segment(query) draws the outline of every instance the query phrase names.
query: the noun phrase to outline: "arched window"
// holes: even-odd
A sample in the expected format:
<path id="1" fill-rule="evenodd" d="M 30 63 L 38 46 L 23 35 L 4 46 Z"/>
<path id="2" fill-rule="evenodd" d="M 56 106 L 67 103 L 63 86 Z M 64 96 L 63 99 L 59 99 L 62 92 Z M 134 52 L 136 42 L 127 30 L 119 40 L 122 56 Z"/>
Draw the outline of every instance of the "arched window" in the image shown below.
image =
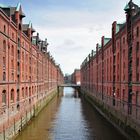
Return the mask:
<path id="1" fill-rule="evenodd" d="M 22 96 L 24 99 L 24 88 L 22 88 Z"/>
<path id="2" fill-rule="evenodd" d="M 12 44 L 11 51 L 11 55 L 14 56 L 14 46 Z"/>
<path id="3" fill-rule="evenodd" d="M 2 104 L 5 105 L 6 105 L 6 90 L 3 90 L 2 95 Z"/>
<path id="4" fill-rule="evenodd" d="M 19 89 L 17 89 L 17 100 L 18 102 L 20 98 L 19 93 Z"/>
<path id="5" fill-rule="evenodd" d="M 3 44 L 3 52 L 6 52 L 6 41 L 4 39 Z"/>
<path id="6" fill-rule="evenodd" d="M 3 58 L 3 67 L 7 66 L 6 65 L 6 60 L 4 56 Z"/>
<path id="7" fill-rule="evenodd" d="M 31 96 L 31 88 L 29 86 L 29 96 Z"/>
<path id="8" fill-rule="evenodd" d="M 14 69 L 14 60 L 12 58 L 11 63 L 11 68 Z"/>
<path id="9" fill-rule="evenodd" d="M 11 90 L 10 99 L 13 103 L 14 101 L 14 89 Z"/>
<path id="10" fill-rule="evenodd" d="M 7 73 L 3 72 L 3 81 L 6 81 L 6 74 Z"/>
<path id="11" fill-rule="evenodd" d="M 27 98 L 28 96 L 28 88 L 26 86 L 26 94 L 25 92 Z"/>
<path id="12" fill-rule="evenodd" d="M 18 37 L 18 46 L 20 49 L 20 39 Z"/>
<path id="13" fill-rule="evenodd" d="M 18 59 L 20 59 L 20 51 L 18 49 L 18 53 L 17 56 L 18 54 Z"/>
<path id="14" fill-rule="evenodd" d="M 11 73 L 12 79 L 13 82 L 14 80 L 14 72 Z"/>

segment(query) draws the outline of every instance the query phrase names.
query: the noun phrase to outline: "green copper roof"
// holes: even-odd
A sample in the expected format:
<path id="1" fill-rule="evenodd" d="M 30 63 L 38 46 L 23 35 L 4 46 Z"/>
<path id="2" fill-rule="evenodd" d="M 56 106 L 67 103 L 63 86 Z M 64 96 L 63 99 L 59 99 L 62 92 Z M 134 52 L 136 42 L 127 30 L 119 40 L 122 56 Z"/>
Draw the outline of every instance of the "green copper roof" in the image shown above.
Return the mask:
<path id="1" fill-rule="evenodd" d="M 5 4 L 0 4 L 0 7 L 3 8 L 8 8 L 10 6 L 3 5 Z"/>
<path id="2" fill-rule="evenodd" d="M 20 10 L 20 6 L 21 6 L 20 2 L 17 4 L 16 11 L 19 11 Z"/>
<path id="3" fill-rule="evenodd" d="M 32 24 L 30 20 L 29 24 L 29 28 L 32 28 Z"/>
<path id="4" fill-rule="evenodd" d="M 104 38 L 104 45 L 106 45 L 110 40 L 110 38 Z"/>
<path id="5" fill-rule="evenodd" d="M 102 49 L 100 48 L 102 47 L 99 43 L 98 48 L 98 49 Z"/>
<path id="6" fill-rule="evenodd" d="M 130 8 L 128 4 L 127 3 L 124 9 L 126 11 Z"/>

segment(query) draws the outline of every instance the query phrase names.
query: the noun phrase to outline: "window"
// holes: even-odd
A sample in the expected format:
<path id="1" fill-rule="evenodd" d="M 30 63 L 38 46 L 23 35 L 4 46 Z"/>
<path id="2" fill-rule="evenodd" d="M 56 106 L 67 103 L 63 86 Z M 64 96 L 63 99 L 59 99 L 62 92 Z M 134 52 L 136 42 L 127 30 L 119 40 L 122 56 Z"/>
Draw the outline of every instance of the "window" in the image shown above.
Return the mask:
<path id="1" fill-rule="evenodd" d="M 4 39 L 3 44 L 3 52 L 6 52 L 6 41 Z"/>
<path id="2" fill-rule="evenodd" d="M 2 95 L 2 104 L 5 105 L 6 105 L 6 90 L 3 90 Z"/>
<path id="3" fill-rule="evenodd" d="M 123 96 L 122 97 L 124 102 L 125 93 L 125 89 L 123 89 Z"/>
<path id="4" fill-rule="evenodd" d="M 20 78 L 18 74 L 17 77 L 17 81 L 20 82 Z"/>
<path id="5" fill-rule="evenodd" d="M 27 98 L 28 96 L 28 88 L 26 86 L 26 94 L 25 92 Z"/>
<path id="6" fill-rule="evenodd" d="M 24 99 L 24 88 L 22 88 L 22 96 Z"/>
<path id="7" fill-rule="evenodd" d="M 12 81 L 14 81 L 14 73 L 13 71 L 11 75 L 12 77 Z"/>
<path id="8" fill-rule="evenodd" d="M 136 51 L 139 51 L 139 42 L 137 42 L 136 47 Z"/>
<path id="9" fill-rule="evenodd" d="M 139 27 L 137 27 L 136 31 L 136 35 L 138 38 L 139 34 Z"/>
<path id="10" fill-rule="evenodd" d="M 20 51 L 18 49 L 18 53 L 17 56 L 19 60 L 20 58 Z"/>
<path id="11" fill-rule="evenodd" d="M 19 93 L 19 89 L 17 89 L 17 100 L 18 102 L 20 98 Z"/>
<path id="12" fill-rule="evenodd" d="M 14 46 L 12 44 L 11 51 L 11 55 L 14 56 Z"/>
<path id="13" fill-rule="evenodd" d="M 13 103 L 14 99 L 14 89 L 12 89 L 11 92 L 10 97 L 10 99 Z"/>
<path id="14" fill-rule="evenodd" d="M 11 68 L 14 69 L 14 62 L 12 58 L 11 63 Z"/>
<path id="15" fill-rule="evenodd" d="M 20 39 L 18 37 L 18 46 L 20 49 Z"/>
<path id="16" fill-rule="evenodd" d="M 3 81 L 6 81 L 6 74 L 7 73 L 3 72 Z"/>
<path id="17" fill-rule="evenodd" d="M 3 67 L 7 66 L 6 65 L 6 60 L 4 56 L 3 58 Z"/>
<path id="18" fill-rule="evenodd" d="M 21 24 L 19 24 L 19 29 L 21 32 Z"/>
<path id="19" fill-rule="evenodd" d="M 6 33 L 6 26 L 4 24 L 4 33 Z"/>

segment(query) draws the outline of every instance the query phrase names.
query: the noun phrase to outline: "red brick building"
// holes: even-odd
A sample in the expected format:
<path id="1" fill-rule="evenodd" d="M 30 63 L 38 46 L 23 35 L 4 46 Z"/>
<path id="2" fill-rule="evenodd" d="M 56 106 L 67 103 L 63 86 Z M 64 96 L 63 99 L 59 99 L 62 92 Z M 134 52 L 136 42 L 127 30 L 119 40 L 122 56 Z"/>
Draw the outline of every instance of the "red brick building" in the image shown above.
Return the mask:
<path id="1" fill-rule="evenodd" d="M 101 45 L 97 44 L 96 51 L 92 51 L 84 61 L 81 66 L 81 90 L 88 92 L 93 96 L 101 100 L 110 106 L 112 106 L 116 109 L 130 115 L 136 119 L 140 118 L 140 7 L 139 7 L 131 1 L 126 5 L 125 9 L 126 16 L 126 22 L 122 24 L 118 24 L 115 20 L 112 25 L 112 38 L 107 38 L 103 36 L 101 39 Z"/>
<path id="2" fill-rule="evenodd" d="M 81 80 L 80 71 L 79 69 L 75 69 L 71 76 L 71 82 L 74 84 L 80 85 L 81 84 Z"/>
<path id="3" fill-rule="evenodd" d="M 13 119 L 18 119 L 19 116 L 16 116 L 17 114 L 21 116 L 28 112 L 28 106 L 32 107 L 45 97 L 50 91 L 56 89 L 57 85 L 63 82 L 63 75 L 59 65 L 56 64 L 53 58 L 47 50 L 48 45 L 47 40 L 44 41 L 39 38 L 39 33 L 37 36 L 33 36 L 34 30 L 31 23 L 27 24 L 23 24 L 23 19 L 25 15 L 22 10 L 21 4 L 18 4 L 17 7 L 7 7 L 0 5 L 0 94 L 0 117 L 1 121 L 0 126 L 0 133 L 3 128 L 9 127 L 11 122 L 13 122 Z M 8 124 L 6 118 L 8 113 Z"/>

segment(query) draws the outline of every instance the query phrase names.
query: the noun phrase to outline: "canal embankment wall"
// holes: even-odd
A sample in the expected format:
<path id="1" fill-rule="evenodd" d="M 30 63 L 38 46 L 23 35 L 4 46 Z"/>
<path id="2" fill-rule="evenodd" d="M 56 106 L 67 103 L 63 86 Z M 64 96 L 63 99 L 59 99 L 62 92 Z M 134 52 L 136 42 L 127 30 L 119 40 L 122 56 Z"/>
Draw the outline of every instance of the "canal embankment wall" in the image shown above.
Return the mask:
<path id="1" fill-rule="evenodd" d="M 82 89 L 81 88 L 81 92 L 85 100 L 89 102 L 101 115 L 105 118 L 116 128 L 125 136 L 128 138 L 126 139 L 133 140 L 140 140 L 140 123 L 131 118 L 129 115 L 126 115 L 122 112 L 107 104 L 101 100 L 97 97 L 90 93 Z"/>
<path id="2" fill-rule="evenodd" d="M 43 96 L 45 97 L 40 98 L 36 103 L 25 108 L 27 109 L 25 110 L 21 110 L 18 112 L 12 117 L 7 120 L 6 121 L 4 124 L 0 134 L 0 140 L 14 140 L 28 124 L 30 124 L 33 118 L 35 118 L 43 109 L 57 94 L 57 88 L 56 88 L 54 89 L 53 89 L 47 92 L 48 93 Z M 24 107 L 21 108 L 24 108 L 25 109 Z"/>

